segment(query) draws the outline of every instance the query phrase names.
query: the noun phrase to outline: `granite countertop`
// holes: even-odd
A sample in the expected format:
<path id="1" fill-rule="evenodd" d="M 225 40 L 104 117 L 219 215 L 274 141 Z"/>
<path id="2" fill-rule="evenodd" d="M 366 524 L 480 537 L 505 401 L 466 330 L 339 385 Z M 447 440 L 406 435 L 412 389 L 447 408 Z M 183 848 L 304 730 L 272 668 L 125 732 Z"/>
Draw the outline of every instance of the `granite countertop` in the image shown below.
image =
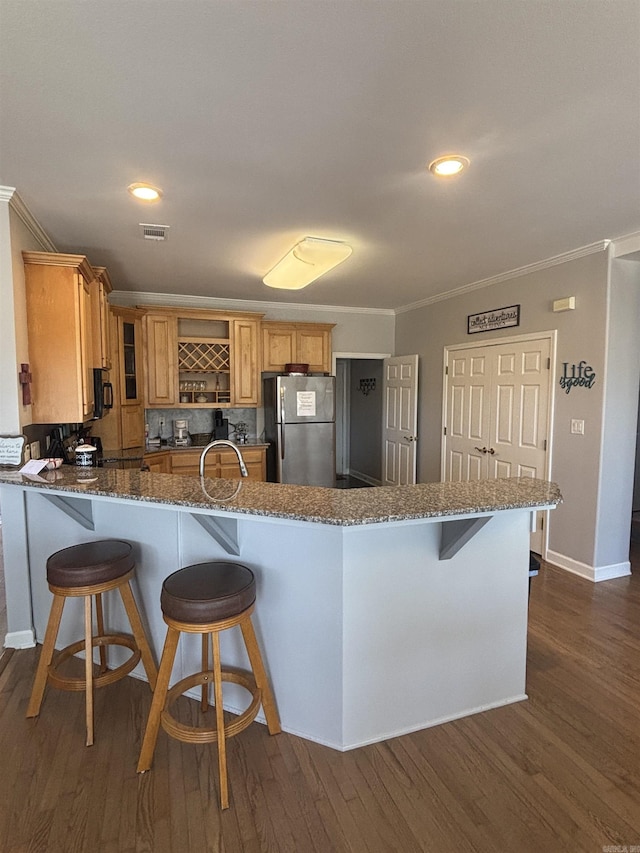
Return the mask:
<path id="1" fill-rule="evenodd" d="M 0 470 L 0 482 L 65 493 L 102 496 L 199 509 L 214 509 L 219 512 L 279 518 L 343 526 L 370 524 L 462 515 L 489 514 L 495 511 L 534 507 L 554 508 L 563 499 L 556 483 L 526 478 L 516 478 L 458 483 L 433 483 L 408 486 L 363 488 L 348 490 L 258 482 L 249 480 L 228 480 L 203 478 L 129 470 L 88 468 L 84 470 L 64 467 L 28 478 L 15 471 Z"/>

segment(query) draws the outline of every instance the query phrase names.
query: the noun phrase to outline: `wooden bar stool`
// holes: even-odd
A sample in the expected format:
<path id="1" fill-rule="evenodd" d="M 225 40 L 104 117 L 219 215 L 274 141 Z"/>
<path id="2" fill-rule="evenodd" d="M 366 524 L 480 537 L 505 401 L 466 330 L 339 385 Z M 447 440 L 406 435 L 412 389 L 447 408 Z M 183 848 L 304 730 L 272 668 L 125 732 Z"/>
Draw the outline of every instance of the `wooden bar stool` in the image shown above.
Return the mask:
<path id="1" fill-rule="evenodd" d="M 181 741 L 193 743 L 217 742 L 221 808 L 229 807 L 226 753 L 226 738 L 236 735 L 253 722 L 262 704 L 270 735 L 281 731 L 279 718 L 251 620 L 256 596 L 254 573 L 246 566 L 228 562 L 205 562 L 178 570 L 164 580 L 161 596 L 161 609 L 168 628 L 155 690 L 137 768 L 138 772 L 150 770 L 160 724 L 169 735 Z M 170 714 L 169 707 L 185 690 L 202 684 L 201 709 L 205 712 L 209 705 L 209 687 L 212 683 L 214 688 L 215 725 L 211 728 L 181 724 Z M 202 670 L 183 679 L 168 689 L 179 638 L 181 632 L 202 634 Z M 235 626 L 240 626 L 252 669 L 251 673 L 231 667 L 223 668 L 220 659 L 220 632 Z M 252 699 L 249 708 L 224 725 L 222 684 L 224 680 L 239 684 L 251 693 Z M 213 653 L 212 669 L 209 665 L 209 634 Z"/>
<path id="2" fill-rule="evenodd" d="M 135 565 L 131 544 L 117 540 L 103 540 L 76 545 L 56 552 L 48 558 L 46 566 L 48 586 L 54 596 L 27 712 L 27 718 L 38 716 L 47 682 L 59 689 L 86 692 L 86 746 L 92 745 L 94 740 L 93 705 L 93 689 L 113 683 L 129 674 L 141 659 L 151 688 L 155 687 L 157 671 L 130 585 Z M 53 660 L 55 645 L 65 602 L 68 597 L 84 597 L 84 639 L 65 647 Z M 133 637 L 123 633 L 105 634 L 102 601 L 102 593 L 118 588 L 133 632 Z M 85 677 L 63 676 L 58 670 L 63 662 L 80 651 L 85 651 Z M 106 648 L 109 644 L 129 648 L 133 653 L 123 664 L 112 670 L 107 667 Z M 94 676 L 93 649 L 97 645 L 100 655 L 99 674 Z M 97 635 L 93 635 L 92 597 L 95 601 Z"/>

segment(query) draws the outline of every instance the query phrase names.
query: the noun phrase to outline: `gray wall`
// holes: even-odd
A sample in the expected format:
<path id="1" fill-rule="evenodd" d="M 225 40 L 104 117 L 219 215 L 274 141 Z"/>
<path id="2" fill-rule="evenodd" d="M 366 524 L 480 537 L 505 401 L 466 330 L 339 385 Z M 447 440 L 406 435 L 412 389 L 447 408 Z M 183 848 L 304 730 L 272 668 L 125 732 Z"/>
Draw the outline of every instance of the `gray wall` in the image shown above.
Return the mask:
<path id="1" fill-rule="evenodd" d="M 396 354 L 419 353 L 420 361 L 418 480 L 422 482 L 440 480 L 440 467 L 444 346 L 472 342 L 479 344 L 515 335 L 557 329 L 557 363 L 552 380 L 556 389 L 552 465 L 552 479 L 559 483 L 565 499 L 563 504 L 550 515 L 550 548 L 590 566 L 594 564 L 599 485 L 599 464 L 602 435 L 602 416 L 606 346 L 607 286 L 607 254 L 603 251 L 540 270 L 398 315 L 396 327 Z M 467 315 L 514 304 L 521 304 L 521 323 L 519 327 L 469 336 L 467 332 Z M 558 385 L 563 362 L 576 363 L 584 359 L 598 374 L 593 389 L 575 388 L 567 395 Z M 576 310 L 562 313 L 552 312 L 552 301 L 567 296 L 576 296 Z M 585 420 L 585 436 L 572 435 L 569 430 L 572 417 Z"/>

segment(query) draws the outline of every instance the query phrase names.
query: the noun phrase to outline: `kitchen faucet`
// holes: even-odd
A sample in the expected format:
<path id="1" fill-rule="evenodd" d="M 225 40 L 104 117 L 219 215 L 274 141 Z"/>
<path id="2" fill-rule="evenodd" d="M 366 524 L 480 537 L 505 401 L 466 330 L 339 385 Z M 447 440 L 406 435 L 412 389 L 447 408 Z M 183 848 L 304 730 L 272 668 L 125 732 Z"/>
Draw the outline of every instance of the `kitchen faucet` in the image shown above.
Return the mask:
<path id="1" fill-rule="evenodd" d="M 248 472 L 242 455 L 239 449 L 232 441 L 225 439 L 218 439 L 209 443 L 202 451 L 199 464 L 199 473 L 200 477 L 204 477 L 205 459 L 208 451 L 214 447 L 219 446 L 229 447 L 236 453 L 242 477 L 248 477 Z"/>

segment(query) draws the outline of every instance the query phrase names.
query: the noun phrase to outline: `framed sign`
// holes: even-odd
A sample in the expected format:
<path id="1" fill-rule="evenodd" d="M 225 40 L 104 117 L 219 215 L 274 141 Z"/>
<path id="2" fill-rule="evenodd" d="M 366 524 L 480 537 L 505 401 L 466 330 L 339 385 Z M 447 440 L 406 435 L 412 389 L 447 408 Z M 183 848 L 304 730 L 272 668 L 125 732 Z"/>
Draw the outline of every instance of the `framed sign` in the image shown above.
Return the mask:
<path id="1" fill-rule="evenodd" d="M 0 436 L 0 467 L 18 467 L 22 465 L 23 459 L 23 453 L 25 441 L 25 436 Z"/>
<path id="2" fill-rule="evenodd" d="M 467 333 L 471 334 L 520 325 L 520 305 L 514 305 L 476 314 L 468 315 L 468 326 Z"/>

